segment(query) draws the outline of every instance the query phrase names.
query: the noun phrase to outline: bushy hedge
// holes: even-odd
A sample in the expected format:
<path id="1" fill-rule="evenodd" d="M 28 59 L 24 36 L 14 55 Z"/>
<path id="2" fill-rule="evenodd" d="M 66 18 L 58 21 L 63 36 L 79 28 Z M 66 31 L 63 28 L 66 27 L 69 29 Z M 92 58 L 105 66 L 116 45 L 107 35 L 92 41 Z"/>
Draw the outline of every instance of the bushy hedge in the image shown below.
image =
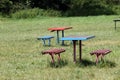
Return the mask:
<path id="1" fill-rule="evenodd" d="M 113 6 L 107 5 L 105 0 L 73 0 L 72 4 L 75 4 L 73 5 L 72 5 L 70 10 L 69 10 L 64 14 L 67 16 L 80 16 L 95 15 L 104 15 L 102 14 L 106 15 L 105 14 L 107 15 L 114 14 L 114 13 L 111 7 Z"/>
<path id="2" fill-rule="evenodd" d="M 32 18 L 38 16 L 63 16 L 61 15 L 68 16 L 80 16 L 97 15 L 105 15 L 116 14 L 120 14 L 120 10 L 119 6 L 120 2 L 119 0 L 0 0 L 0 11 L 2 14 L 6 14 L 7 15 L 12 14 L 12 17 L 17 18 L 29 18 L 27 17 Z"/>
<path id="3" fill-rule="evenodd" d="M 17 19 L 24 18 L 32 18 L 37 16 L 38 14 L 39 16 L 39 9 L 36 8 L 34 9 L 21 10 L 16 12 L 11 15 L 12 18 L 19 18 Z"/>
<path id="4" fill-rule="evenodd" d="M 43 16 L 47 16 L 56 17 L 62 16 L 61 11 L 59 11 L 48 9 L 49 10 L 45 10 L 43 13 Z"/>
<path id="5" fill-rule="evenodd" d="M 0 12 L 2 15 L 6 15 L 4 14 L 9 15 L 10 14 L 12 7 L 12 3 L 13 5 L 12 1 L 6 0 L 0 0 Z"/>
<path id="6" fill-rule="evenodd" d="M 16 12 L 12 14 L 11 15 L 12 18 L 21 19 L 29 18 L 33 18 L 41 16 L 61 16 L 61 12 L 60 11 L 52 10 L 45 10 L 37 8 L 33 8 L 35 9 L 31 9 L 21 10 Z"/>
<path id="7" fill-rule="evenodd" d="M 116 14 L 120 15 L 120 5 L 117 5 L 112 8 L 115 13 Z"/>

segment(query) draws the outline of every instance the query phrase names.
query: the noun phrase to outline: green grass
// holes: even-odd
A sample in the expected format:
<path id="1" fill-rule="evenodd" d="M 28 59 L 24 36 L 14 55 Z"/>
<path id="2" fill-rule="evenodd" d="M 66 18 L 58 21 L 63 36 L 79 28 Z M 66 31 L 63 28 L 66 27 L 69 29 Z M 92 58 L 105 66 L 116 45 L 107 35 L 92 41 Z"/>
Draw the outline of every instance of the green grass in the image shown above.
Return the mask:
<path id="1" fill-rule="evenodd" d="M 54 17 L 42 18 L 29 19 L 13 20 L 1 18 L 0 21 L 0 80 L 119 80 L 120 78 L 120 54 L 119 56 L 120 50 L 120 24 L 118 21 L 117 26 L 118 26 L 116 32 L 114 29 L 114 24 L 113 19 L 114 19 L 120 16 L 90 16 L 86 17 L 60 17 L 52 18 Z M 65 41 L 65 44 L 69 45 L 67 46 L 63 46 L 56 44 L 56 38 L 56 34 L 57 33 L 48 31 L 47 29 L 51 27 L 56 27 L 59 26 L 69 26 L 73 27 L 72 29 L 68 30 L 65 31 L 65 35 L 95 35 L 96 37 L 92 39 L 85 41 L 83 41 L 82 53 L 82 57 L 83 61 L 82 63 L 77 62 L 77 64 L 73 63 L 73 57 L 72 52 L 73 54 L 72 46 L 69 41 Z M 59 64 L 57 61 L 57 56 L 55 56 L 56 60 L 55 64 L 53 66 L 50 62 L 51 59 L 49 55 L 43 55 L 42 56 L 41 51 L 49 48 L 53 48 L 54 47 L 60 48 L 62 47 L 66 49 L 66 53 L 65 51 L 61 56 L 62 60 Z M 95 65 L 95 56 L 91 56 L 89 53 L 94 50 L 98 49 L 102 49 L 105 48 L 112 50 L 112 52 L 104 57 L 104 62 L 101 62 L 97 65 Z M 38 36 L 42 36 L 45 35 L 51 35 L 55 36 L 55 38 L 51 40 L 52 45 L 51 47 L 43 46 L 42 41 L 38 41 L 37 38 Z M 77 55 L 77 61 L 79 56 L 79 54 L 78 53 Z"/>

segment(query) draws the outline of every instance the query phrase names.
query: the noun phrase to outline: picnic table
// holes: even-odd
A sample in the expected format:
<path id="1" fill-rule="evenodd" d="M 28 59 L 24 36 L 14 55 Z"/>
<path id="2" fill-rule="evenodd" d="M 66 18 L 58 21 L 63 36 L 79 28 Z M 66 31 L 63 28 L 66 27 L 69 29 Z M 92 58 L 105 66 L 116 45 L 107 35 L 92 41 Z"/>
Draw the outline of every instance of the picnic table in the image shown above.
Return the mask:
<path id="1" fill-rule="evenodd" d="M 115 23 L 115 31 L 116 29 L 116 24 L 119 20 L 120 22 L 120 17 L 119 19 L 115 19 L 113 20 Z"/>
<path id="2" fill-rule="evenodd" d="M 76 42 L 79 41 L 79 60 L 81 63 L 82 59 L 82 42 L 83 40 L 87 40 L 95 37 L 94 35 L 88 36 L 79 36 L 74 35 L 70 36 L 63 37 L 59 40 L 65 41 L 63 40 L 69 40 L 73 42 L 73 61 L 76 62 Z"/>
<path id="3" fill-rule="evenodd" d="M 57 31 L 57 43 L 59 43 L 59 31 L 62 31 L 62 37 L 64 37 L 64 30 L 71 29 L 73 28 L 71 27 L 54 27 L 52 28 L 48 28 L 48 30 L 50 30 L 52 32 Z M 62 41 L 62 45 L 64 45 L 64 41 Z"/>

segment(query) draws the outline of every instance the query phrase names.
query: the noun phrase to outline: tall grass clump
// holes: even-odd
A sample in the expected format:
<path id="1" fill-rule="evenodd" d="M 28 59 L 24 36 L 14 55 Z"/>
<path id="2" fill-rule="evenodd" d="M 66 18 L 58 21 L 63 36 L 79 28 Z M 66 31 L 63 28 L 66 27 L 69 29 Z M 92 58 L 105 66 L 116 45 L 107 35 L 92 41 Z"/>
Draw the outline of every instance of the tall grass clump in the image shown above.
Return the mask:
<path id="1" fill-rule="evenodd" d="M 49 10 L 45 10 L 43 16 L 48 16 L 57 17 L 62 16 L 61 12 L 60 11 L 48 9 Z"/>
<path id="2" fill-rule="evenodd" d="M 54 17 L 57 16 L 61 16 L 61 12 L 59 11 L 47 9 L 49 10 L 47 10 L 36 8 L 32 9 L 21 10 L 16 12 L 11 15 L 12 18 L 20 19 L 33 18 L 43 16 L 50 16 Z"/>
<path id="3" fill-rule="evenodd" d="M 43 11 L 42 9 L 34 8 L 35 9 L 31 9 L 21 10 L 12 14 L 11 17 L 14 18 L 19 19 L 24 18 L 22 19 L 29 18 L 33 18 L 39 16 L 37 15 L 42 15 Z"/>

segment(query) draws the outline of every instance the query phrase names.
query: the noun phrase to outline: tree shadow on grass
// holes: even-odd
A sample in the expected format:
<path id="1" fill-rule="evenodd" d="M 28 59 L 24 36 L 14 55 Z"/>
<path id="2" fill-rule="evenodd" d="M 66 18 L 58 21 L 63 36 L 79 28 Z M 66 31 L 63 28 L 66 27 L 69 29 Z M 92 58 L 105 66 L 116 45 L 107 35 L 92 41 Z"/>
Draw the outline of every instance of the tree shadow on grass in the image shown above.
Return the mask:
<path id="1" fill-rule="evenodd" d="M 65 42 L 64 40 L 64 44 L 59 44 L 62 46 L 73 46 L 73 41 L 71 41 L 67 42 L 69 41 Z M 79 41 L 76 41 L 76 45 L 79 45 Z M 83 43 L 82 46 L 85 46 Z"/>
<path id="2" fill-rule="evenodd" d="M 55 47 L 52 45 L 43 45 L 43 47 Z"/>
<path id="3" fill-rule="evenodd" d="M 68 61 L 66 60 L 59 60 L 61 61 L 57 61 L 53 63 L 49 62 L 49 66 L 53 68 L 61 68 L 67 65 L 68 63 Z"/>
<path id="4" fill-rule="evenodd" d="M 62 46 L 67 47 L 71 45 L 68 44 L 59 44 Z"/>
<path id="5" fill-rule="evenodd" d="M 76 62 L 76 66 L 81 67 L 88 67 L 95 66 L 99 68 L 112 68 L 116 66 L 116 63 L 109 61 L 100 61 L 96 64 L 97 63 L 84 59 L 80 62 L 78 61 Z"/>
<path id="6" fill-rule="evenodd" d="M 107 60 L 103 61 L 99 61 L 98 64 L 95 65 L 99 68 L 112 68 L 116 66 L 116 63 L 115 62 L 107 61 L 109 60 L 105 61 Z"/>
<path id="7" fill-rule="evenodd" d="M 86 59 L 84 59 L 80 62 L 78 61 L 76 62 L 76 66 L 81 67 L 87 67 L 90 66 L 88 67 L 93 66 L 95 65 L 95 63 Z"/>
<path id="8" fill-rule="evenodd" d="M 118 32 L 120 31 L 120 26 L 116 26 L 116 27 L 115 31 Z"/>

